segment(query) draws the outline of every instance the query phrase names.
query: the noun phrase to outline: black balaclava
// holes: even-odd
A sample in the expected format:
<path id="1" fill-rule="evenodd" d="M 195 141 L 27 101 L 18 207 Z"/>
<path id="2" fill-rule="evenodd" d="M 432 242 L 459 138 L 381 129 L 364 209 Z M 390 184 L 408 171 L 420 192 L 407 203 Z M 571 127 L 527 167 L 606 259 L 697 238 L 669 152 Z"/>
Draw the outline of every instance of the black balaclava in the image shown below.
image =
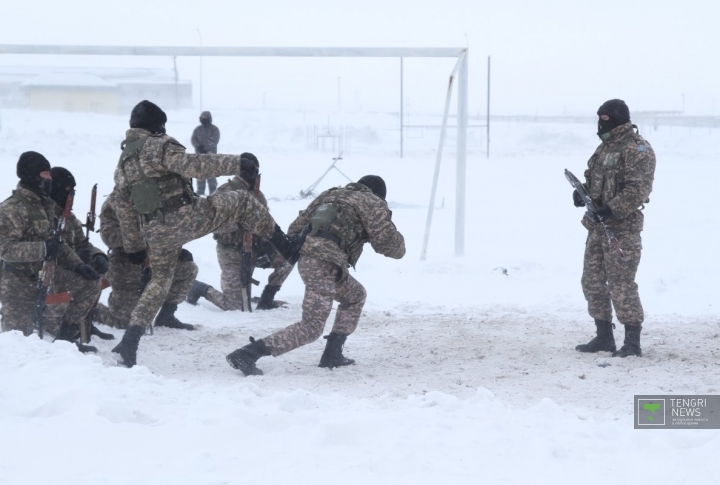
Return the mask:
<path id="1" fill-rule="evenodd" d="M 200 116 L 198 120 L 202 123 L 201 124 L 206 126 L 212 124 L 212 116 L 210 112 L 208 111 L 203 111 Z"/>
<path id="2" fill-rule="evenodd" d="M 71 172 L 64 168 L 60 167 L 53 167 L 50 171 L 52 178 L 52 188 L 50 192 L 50 196 L 59 206 L 64 208 L 66 204 L 68 196 L 74 189 L 76 185 L 76 182 Z"/>
<path id="3" fill-rule="evenodd" d="M 257 177 L 259 173 L 259 162 L 255 155 L 251 153 L 242 153 L 241 156 L 241 170 L 240 177 L 248 183 L 252 188 L 254 185 Z"/>
<path id="4" fill-rule="evenodd" d="M 41 195 L 49 195 L 51 190 L 52 180 L 42 178 L 40 175 L 41 172 L 50 171 L 51 167 L 49 161 L 41 154 L 33 151 L 29 151 L 21 154 L 17 163 L 16 172 L 21 184 L 33 191 Z"/>
<path id="5" fill-rule="evenodd" d="M 363 184 L 371 189 L 373 193 L 384 200 L 385 200 L 386 196 L 386 185 L 384 181 L 381 177 L 374 175 L 366 175 L 361 178 L 358 182 L 359 184 Z"/>
<path id="6" fill-rule="evenodd" d="M 130 124 L 130 128 L 140 128 L 145 129 L 155 134 L 166 134 L 165 125 L 167 121 L 167 115 L 156 105 L 148 100 L 143 100 L 134 107 L 131 113 Z"/>
<path id="7" fill-rule="evenodd" d="M 617 99 L 613 99 L 603 103 L 597 112 L 598 116 L 603 115 L 607 115 L 609 120 L 598 119 L 598 136 L 605 134 L 617 127 L 630 122 L 630 117 L 629 108 L 623 100 Z"/>

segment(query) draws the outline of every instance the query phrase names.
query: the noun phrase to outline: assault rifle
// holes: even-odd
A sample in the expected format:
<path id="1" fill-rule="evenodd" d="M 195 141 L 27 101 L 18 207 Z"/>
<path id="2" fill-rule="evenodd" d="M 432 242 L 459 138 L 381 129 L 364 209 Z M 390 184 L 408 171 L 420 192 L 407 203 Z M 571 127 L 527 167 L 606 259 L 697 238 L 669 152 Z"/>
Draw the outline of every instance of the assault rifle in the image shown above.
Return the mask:
<path id="1" fill-rule="evenodd" d="M 254 263 L 252 255 L 253 243 L 253 234 L 249 231 L 245 231 L 243 238 L 243 244 L 240 250 L 241 258 L 241 272 L 242 298 L 242 311 L 252 312 L 251 300 L 252 284 L 259 285 L 259 281 L 253 279 L 252 276 L 254 269 Z M 255 198 L 259 198 L 259 191 L 261 176 L 259 173 L 255 179 L 253 190 L 253 194 Z"/>
<path id="2" fill-rule="evenodd" d="M 91 204 L 90 211 L 87 213 L 86 224 L 84 225 L 86 229 L 86 243 L 89 243 L 89 236 L 90 232 L 95 232 L 96 212 L 97 185 L 97 182 L 93 187 L 91 194 Z"/>
<path id="3" fill-rule="evenodd" d="M 72 300 L 71 294 L 67 292 L 52 294 L 48 293 L 51 287 L 52 279 L 57 263 L 57 258 L 51 259 L 46 258 L 43 265 L 37 284 L 37 292 L 34 306 L 33 323 L 34 328 L 38 331 L 38 335 L 42 339 L 44 334 L 45 318 L 46 309 L 48 304 L 58 304 L 67 303 Z M 74 191 L 70 191 L 63 211 L 52 234 L 51 238 L 56 240 L 62 243 L 64 234 L 74 201 Z"/>
<path id="4" fill-rule="evenodd" d="M 614 250 L 618 251 L 621 257 L 625 259 L 625 256 L 616 237 L 604 222 L 603 217 L 597 214 L 598 207 L 589 195 L 581 182 L 569 170 L 565 169 L 565 176 L 568 181 L 578 193 L 585 204 L 586 210 L 585 218 L 586 216 L 592 221 L 601 224 L 607 236 L 609 244 Z"/>

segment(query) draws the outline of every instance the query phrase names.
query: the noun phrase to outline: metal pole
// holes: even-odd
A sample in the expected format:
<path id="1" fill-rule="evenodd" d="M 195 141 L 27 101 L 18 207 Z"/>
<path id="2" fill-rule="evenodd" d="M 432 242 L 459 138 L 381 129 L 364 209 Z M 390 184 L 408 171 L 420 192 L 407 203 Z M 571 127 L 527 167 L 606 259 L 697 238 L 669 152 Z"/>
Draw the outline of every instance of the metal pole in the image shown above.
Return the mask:
<path id="1" fill-rule="evenodd" d="M 487 111 L 486 120 L 487 136 L 486 134 L 487 142 L 487 157 L 489 160 L 490 150 L 490 105 L 491 79 L 490 75 L 491 71 L 491 56 L 488 56 L 488 62 L 487 77 L 488 75 L 487 84 Z"/>
<path id="2" fill-rule="evenodd" d="M 203 59 L 202 54 L 199 58 L 200 64 L 200 72 L 199 89 L 200 111 L 202 111 L 203 105 Z M 202 49 L 202 38 L 201 33 L 199 28 L 196 28 L 198 33 L 200 41 L 200 46 Z"/>
<path id="3" fill-rule="evenodd" d="M 457 149 L 456 190 L 456 219 L 455 252 L 456 257 L 464 256 L 465 228 L 465 204 L 467 143 L 468 111 L 468 51 L 467 48 L 461 57 L 458 75 L 458 96 Z"/>
<path id="4" fill-rule="evenodd" d="M 404 119 L 403 117 L 404 113 L 403 96 L 404 98 L 403 89 L 404 79 L 403 64 L 404 60 L 402 56 L 400 59 L 400 156 L 402 160 L 404 153 Z"/>
<path id="5" fill-rule="evenodd" d="M 342 111 L 341 106 L 341 78 L 342 77 L 338 76 L 338 112 L 340 112 Z"/>
<path id="6" fill-rule="evenodd" d="M 437 188 L 443 151 L 449 111 L 452 93 L 452 88 L 455 77 L 462 60 L 462 56 L 456 64 L 450 76 L 448 86 L 439 142 L 436 158 L 436 163 L 434 173 L 433 180 L 424 236 L 420 259 L 423 261 L 426 259 L 435 202 Z"/>

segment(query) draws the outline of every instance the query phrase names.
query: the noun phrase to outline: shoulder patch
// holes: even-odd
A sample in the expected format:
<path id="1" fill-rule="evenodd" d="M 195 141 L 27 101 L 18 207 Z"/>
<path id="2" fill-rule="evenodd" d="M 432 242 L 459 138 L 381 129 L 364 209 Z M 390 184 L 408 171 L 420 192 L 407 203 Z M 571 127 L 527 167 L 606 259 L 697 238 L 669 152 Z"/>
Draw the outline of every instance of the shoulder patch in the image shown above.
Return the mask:
<path id="1" fill-rule="evenodd" d="M 647 150 L 646 146 L 642 145 L 640 145 L 637 147 L 637 151 L 642 152 L 646 152 Z"/>

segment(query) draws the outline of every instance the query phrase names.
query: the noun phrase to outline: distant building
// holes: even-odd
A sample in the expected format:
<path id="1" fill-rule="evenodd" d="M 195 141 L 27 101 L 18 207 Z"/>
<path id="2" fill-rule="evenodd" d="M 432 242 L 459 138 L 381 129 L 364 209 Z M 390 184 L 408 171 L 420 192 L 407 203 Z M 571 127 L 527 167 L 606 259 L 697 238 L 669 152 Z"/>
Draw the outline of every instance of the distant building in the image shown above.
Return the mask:
<path id="1" fill-rule="evenodd" d="M 87 68 L 79 67 L 61 68 L 50 66 L 0 66 L 0 108 L 25 108 L 41 110 L 56 110 L 76 112 L 113 113 L 125 113 L 141 100 L 148 99 L 166 109 L 192 108 L 192 82 L 178 79 L 174 70 L 169 69 L 119 68 Z"/>

